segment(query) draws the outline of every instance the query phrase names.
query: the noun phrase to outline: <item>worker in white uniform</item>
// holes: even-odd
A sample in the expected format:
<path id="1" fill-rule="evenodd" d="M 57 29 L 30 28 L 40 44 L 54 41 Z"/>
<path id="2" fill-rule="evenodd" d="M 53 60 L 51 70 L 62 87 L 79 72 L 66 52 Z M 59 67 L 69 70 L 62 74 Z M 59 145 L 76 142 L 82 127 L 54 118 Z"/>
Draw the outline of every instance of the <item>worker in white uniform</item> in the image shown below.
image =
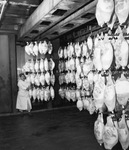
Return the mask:
<path id="1" fill-rule="evenodd" d="M 16 109 L 17 109 L 21 112 L 26 111 L 30 112 L 32 108 L 30 99 L 28 89 L 29 91 L 30 83 L 27 82 L 26 77 L 22 72 L 19 76 L 20 77 L 18 83 L 19 91 L 18 92 L 16 105 Z"/>

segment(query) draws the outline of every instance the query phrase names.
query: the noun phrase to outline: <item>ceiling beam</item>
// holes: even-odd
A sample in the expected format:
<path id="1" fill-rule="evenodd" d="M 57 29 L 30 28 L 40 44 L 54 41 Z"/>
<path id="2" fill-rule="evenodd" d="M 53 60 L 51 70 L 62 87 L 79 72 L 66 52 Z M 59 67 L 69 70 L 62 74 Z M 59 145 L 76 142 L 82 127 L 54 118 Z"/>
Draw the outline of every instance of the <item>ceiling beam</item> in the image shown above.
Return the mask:
<path id="1" fill-rule="evenodd" d="M 63 0 L 44 0 L 38 7 L 31 16 L 30 16 L 22 27 L 19 33 L 19 38 L 23 37 L 23 36 L 32 30 L 35 26 L 41 22 L 43 17 L 48 13 L 57 5 L 59 4 L 57 3 L 59 3 Z"/>
<path id="2" fill-rule="evenodd" d="M 80 17 L 84 14 L 88 12 L 92 12 L 94 13 L 95 11 L 95 7 L 97 3 L 97 0 L 94 0 L 94 1 L 90 3 L 84 7 L 80 9 L 76 12 L 65 19 L 57 24 L 57 25 L 54 26 L 50 29 L 43 33 L 39 36 L 34 39 L 40 39 L 38 38 L 42 39 L 46 37 L 50 39 L 52 39 L 61 35 L 69 31 L 74 29 L 75 28 L 76 28 L 81 25 L 86 23 L 94 19 L 95 17 L 95 15 L 92 17 L 88 19 L 82 18 Z M 68 29 L 63 27 L 64 26 L 69 23 L 72 23 L 76 25 L 72 28 Z M 52 35 L 52 33 L 55 31 L 56 33 L 56 31 L 60 33 L 56 35 Z M 78 23 L 78 21 L 80 18 L 80 23 Z M 63 32 L 60 32 L 61 31 Z"/>

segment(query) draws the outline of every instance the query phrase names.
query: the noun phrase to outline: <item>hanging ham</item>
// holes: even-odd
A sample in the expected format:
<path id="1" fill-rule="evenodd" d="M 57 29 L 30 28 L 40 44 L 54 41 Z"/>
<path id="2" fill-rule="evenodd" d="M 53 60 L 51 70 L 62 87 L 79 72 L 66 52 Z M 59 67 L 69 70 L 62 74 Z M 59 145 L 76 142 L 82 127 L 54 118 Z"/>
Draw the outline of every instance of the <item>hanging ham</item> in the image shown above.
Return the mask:
<path id="1" fill-rule="evenodd" d="M 108 116 L 107 118 L 107 122 L 105 126 L 104 127 L 103 136 L 103 140 L 105 149 L 111 150 L 117 143 L 118 141 L 118 133 L 117 128 L 114 124 L 112 120 L 111 116 Z"/>
<path id="2" fill-rule="evenodd" d="M 129 13 L 129 1 L 127 0 L 115 0 L 115 12 L 118 18 L 120 24 L 126 23 L 124 22 L 127 20 Z"/>
<path id="3" fill-rule="evenodd" d="M 98 114 L 98 117 L 94 124 L 94 133 L 97 140 L 100 145 L 102 145 L 103 141 L 103 135 L 104 127 L 103 114 L 101 113 L 102 114 Z"/>

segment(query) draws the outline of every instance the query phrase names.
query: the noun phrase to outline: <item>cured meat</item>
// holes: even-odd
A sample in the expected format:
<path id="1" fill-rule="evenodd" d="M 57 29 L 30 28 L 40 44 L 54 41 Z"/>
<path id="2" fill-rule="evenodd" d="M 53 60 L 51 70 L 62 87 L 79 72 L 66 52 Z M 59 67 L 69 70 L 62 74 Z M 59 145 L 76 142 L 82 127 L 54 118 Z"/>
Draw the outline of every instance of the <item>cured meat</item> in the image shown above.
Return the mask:
<path id="1" fill-rule="evenodd" d="M 87 76 L 87 75 L 93 68 L 93 61 L 91 59 L 87 59 L 82 66 L 82 69 L 85 76 Z"/>
<path id="2" fill-rule="evenodd" d="M 38 47 L 40 54 L 43 54 L 42 44 L 41 40 L 38 45 Z"/>
<path id="3" fill-rule="evenodd" d="M 129 87 L 129 82 L 128 81 L 123 74 L 122 74 L 120 79 L 117 79 L 115 85 L 116 92 L 117 96 L 117 100 L 119 104 L 125 106 L 127 103 L 129 96 L 129 89 L 128 91 Z"/>
<path id="4" fill-rule="evenodd" d="M 50 94 L 52 99 L 54 99 L 55 95 L 53 87 L 51 85 L 50 90 Z"/>
<path id="5" fill-rule="evenodd" d="M 54 76 L 53 72 L 51 72 L 51 76 L 50 81 L 53 86 L 54 86 L 55 82 L 55 74 Z"/>
<path id="6" fill-rule="evenodd" d="M 39 61 L 40 60 L 36 59 L 35 67 L 35 71 L 38 72 L 39 70 Z"/>
<path id="7" fill-rule="evenodd" d="M 71 98 L 74 103 L 76 101 L 76 97 L 75 90 L 73 88 L 70 92 L 71 94 Z"/>
<path id="8" fill-rule="evenodd" d="M 115 89 L 111 76 L 112 75 L 109 75 L 107 81 L 107 85 L 106 83 L 104 98 L 105 96 L 104 101 L 104 102 L 108 109 L 108 111 L 112 112 L 115 108 L 116 101 L 116 97 L 115 94 L 116 96 Z"/>
<path id="9" fill-rule="evenodd" d="M 115 12 L 118 18 L 120 24 L 126 23 L 124 22 L 126 21 L 129 14 L 129 1 L 127 0 L 115 0 Z"/>
<path id="10" fill-rule="evenodd" d="M 87 57 L 87 53 L 88 49 L 86 41 L 85 40 L 82 44 L 82 57 Z"/>
<path id="11" fill-rule="evenodd" d="M 99 39 L 99 34 L 97 34 L 97 35 L 94 39 L 94 47 L 98 47 Z"/>
<path id="12" fill-rule="evenodd" d="M 64 53 L 63 55 L 63 49 L 60 47 L 58 50 L 58 54 L 59 58 L 63 58 Z"/>
<path id="13" fill-rule="evenodd" d="M 51 77 L 49 72 L 46 72 L 45 75 L 45 80 L 48 85 L 50 85 L 50 79 Z"/>
<path id="14" fill-rule="evenodd" d="M 104 40 L 104 49 L 102 50 L 101 61 L 103 70 L 108 70 L 110 67 L 112 63 L 113 59 L 113 48 L 109 40 L 108 41 L 108 37 L 106 33 Z"/>
<path id="15" fill-rule="evenodd" d="M 128 44 L 124 38 L 123 38 L 120 49 L 120 53 L 121 59 L 120 60 L 120 64 L 123 68 L 127 66 L 128 62 L 128 60 L 129 48 Z"/>
<path id="16" fill-rule="evenodd" d="M 55 68 L 55 64 L 53 60 L 51 59 L 53 58 L 50 58 L 49 67 L 51 71 Z"/>
<path id="17" fill-rule="evenodd" d="M 42 58 L 40 61 L 40 71 L 43 72 L 45 71 L 44 62 L 44 60 Z"/>
<path id="18" fill-rule="evenodd" d="M 119 123 L 118 121 L 118 130 L 119 140 L 123 149 L 124 150 L 126 150 L 128 148 L 129 144 L 129 133 L 126 122 L 125 121 L 125 114 L 123 114 L 121 119 Z"/>
<path id="19" fill-rule="evenodd" d="M 64 89 L 60 87 L 59 91 L 59 95 L 60 95 L 63 100 L 65 96 L 65 90 L 62 90 Z"/>
<path id="20" fill-rule="evenodd" d="M 77 104 L 76 102 L 77 107 L 81 112 L 83 108 L 83 103 L 81 99 L 78 99 Z"/>
<path id="21" fill-rule="evenodd" d="M 40 77 L 38 73 L 37 74 L 35 77 L 35 85 L 39 86 L 40 84 Z"/>
<path id="22" fill-rule="evenodd" d="M 97 140 L 100 145 L 103 143 L 103 135 L 104 127 L 103 114 L 101 113 L 102 114 L 98 114 L 98 117 L 94 124 L 94 133 Z"/>
<path id="23" fill-rule="evenodd" d="M 83 101 L 83 105 L 84 109 L 88 109 L 88 108 L 90 104 L 90 103 L 87 97 L 85 97 L 81 100 Z"/>
<path id="24" fill-rule="evenodd" d="M 81 55 L 81 47 L 78 41 L 75 45 L 75 51 L 76 57 L 80 57 Z"/>
<path id="25" fill-rule="evenodd" d="M 65 46 L 63 51 L 62 49 L 62 57 L 64 57 L 66 59 L 68 57 L 67 48 Z"/>
<path id="26" fill-rule="evenodd" d="M 43 41 L 42 44 L 42 50 L 43 54 L 46 54 L 48 50 L 48 46 L 46 41 Z"/>
<path id="27" fill-rule="evenodd" d="M 30 72 L 30 62 L 28 60 L 23 67 L 22 70 L 23 68 L 24 72 Z"/>
<path id="28" fill-rule="evenodd" d="M 33 48 L 34 46 L 32 42 L 31 41 L 28 47 L 29 48 L 29 52 L 33 55 L 35 55 L 33 51 Z"/>
<path id="29" fill-rule="evenodd" d="M 37 42 L 35 40 L 35 44 L 33 48 L 33 51 L 36 56 L 38 56 L 38 51 L 39 51 Z"/>
<path id="30" fill-rule="evenodd" d="M 102 78 L 100 74 L 99 78 L 95 83 L 94 89 L 93 92 L 93 96 L 95 103 L 96 110 L 102 111 L 101 110 L 104 104 L 104 100 L 105 86 L 105 81 L 103 77 Z"/>
<path id="31" fill-rule="evenodd" d="M 75 77 L 76 79 L 77 90 L 78 88 L 79 90 L 82 86 L 82 80 L 78 74 L 77 72 Z"/>
<path id="32" fill-rule="evenodd" d="M 29 56 L 30 54 L 29 43 L 27 41 L 27 45 L 25 47 L 25 51 Z"/>
<path id="33" fill-rule="evenodd" d="M 88 98 L 89 100 L 89 107 L 88 105 L 87 109 L 89 112 L 91 116 L 95 111 L 95 104 L 93 100 L 91 99 L 93 98 Z"/>
<path id="34" fill-rule="evenodd" d="M 45 76 L 42 72 L 39 79 L 39 80 L 42 86 L 46 85 L 45 84 Z"/>
<path id="35" fill-rule="evenodd" d="M 45 57 L 44 64 L 45 71 L 48 71 L 49 70 L 48 59 L 46 58 Z"/>
<path id="36" fill-rule="evenodd" d="M 102 27 L 104 24 L 105 23 L 103 18 L 102 15 L 101 10 L 99 4 L 100 3 L 97 3 L 96 8 L 96 10 L 95 15 L 99 26 Z"/>
<path id="37" fill-rule="evenodd" d="M 88 80 L 91 85 L 93 82 L 94 77 L 93 72 L 89 72 L 88 75 Z"/>
<path id="38" fill-rule="evenodd" d="M 48 53 L 51 54 L 52 54 L 53 49 L 52 44 L 49 40 L 48 45 Z"/>
<path id="39" fill-rule="evenodd" d="M 114 10 L 114 1 L 112 0 L 107 0 L 109 1 L 105 0 L 98 0 L 98 2 L 96 8 L 96 17 L 99 25 L 102 27 L 104 23 L 108 23 L 110 21 L 112 14 Z"/>
<path id="40" fill-rule="evenodd" d="M 103 136 L 103 140 L 105 149 L 111 150 L 117 143 L 118 141 L 118 133 L 117 129 L 112 120 L 111 116 L 108 116 L 107 118 L 107 122 L 105 126 L 104 127 Z"/>
<path id="41" fill-rule="evenodd" d="M 35 68 L 34 61 L 35 60 L 31 59 L 30 66 L 30 70 L 34 73 L 35 72 Z"/>
<path id="42" fill-rule="evenodd" d="M 82 84 L 84 90 L 85 89 L 87 92 L 89 89 L 89 85 L 90 87 L 89 80 L 88 82 L 87 78 L 83 78 L 83 86 Z"/>
<path id="43" fill-rule="evenodd" d="M 91 37 L 89 36 L 87 40 L 87 44 L 90 51 L 92 52 L 93 46 L 93 41 Z"/>
<path id="44" fill-rule="evenodd" d="M 44 89 L 42 87 L 40 90 L 40 98 L 42 102 L 44 98 Z"/>
<path id="45" fill-rule="evenodd" d="M 79 89 L 76 89 L 76 97 L 77 101 L 79 99 L 81 99 L 81 94 Z"/>
<path id="46" fill-rule="evenodd" d="M 97 47 L 95 47 L 94 52 L 93 65 L 94 63 L 95 69 L 97 69 L 99 71 L 103 70 L 102 69 L 101 55 L 101 48 Z"/>
<path id="47" fill-rule="evenodd" d="M 49 86 L 47 86 L 44 91 L 44 100 L 47 101 L 50 99 L 50 93 Z"/>
<path id="48" fill-rule="evenodd" d="M 38 101 L 40 101 L 40 89 L 38 87 L 37 90 L 36 96 Z"/>
<path id="49" fill-rule="evenodd" d="M 70 43 L 67 48 L 68 50 L 68 57 L 71 58 L 74 53 L 74 48 L 72 44 L 73 43 Z"/>
<path id="50" fill-rule="evenodd" d="M 71 95 L 69 89 L 67 88 L 65 92 L 65 93 L 66 98 L 69 102 L 71 98 Z"/>
<path id="51" fill-rule="evenodd" d="M 115 58 L 116 68 L 118 69 L 120 66 L 121 56 L 121 52 L 120 54 L 121 50 L 120 50 L 123 38 L 122 34 L 119 34 L 118 38 L 115 43 L 114 47 L 115 51 Z"/>

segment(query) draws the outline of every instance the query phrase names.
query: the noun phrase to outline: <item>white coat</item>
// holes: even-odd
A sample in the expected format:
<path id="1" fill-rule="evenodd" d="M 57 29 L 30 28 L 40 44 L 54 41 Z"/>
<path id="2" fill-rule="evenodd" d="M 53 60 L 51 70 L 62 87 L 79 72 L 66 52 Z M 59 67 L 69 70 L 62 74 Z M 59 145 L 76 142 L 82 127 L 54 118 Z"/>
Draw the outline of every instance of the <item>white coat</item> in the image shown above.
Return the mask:
<path id="1" fill-rule="evenodd" d="M 31 85 L 25 80 L 26 81 L 19 80 L 18 83 L 19 91 L 18 92 L 16 105 L 16 109 L 22 110 L 26 110 L 30 111 L 32 109 L 31 102 L 29 97 L 29 93 L 26 89 Z"/>

